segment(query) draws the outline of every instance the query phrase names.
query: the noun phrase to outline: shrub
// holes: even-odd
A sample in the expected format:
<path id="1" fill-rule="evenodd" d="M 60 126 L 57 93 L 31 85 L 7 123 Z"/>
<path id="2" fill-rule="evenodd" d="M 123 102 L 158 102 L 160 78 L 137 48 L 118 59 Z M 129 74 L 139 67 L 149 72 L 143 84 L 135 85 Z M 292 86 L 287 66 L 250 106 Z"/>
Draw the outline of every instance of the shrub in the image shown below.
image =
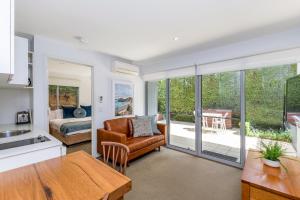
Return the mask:
<path id="1" fill-rule="evenodd" d="M 195 122 L 195 118 L 194 115 L 186 114 L 179 113 L 175 113 L 171 115 L 171 120 L 178 121 L 189 122 L 193 123 Z"/>
<path id="2" fill-rule="evenodd" d="M 289 131 L 277 130 L 269 129 L 267 130 L 252 128 L 250 122 L 246 122 L 245 125 L 246 132 L 246 136 L 253 137 L 258 137 L 262 139 L 267 139 L 279 141 L 290 142 L 293 140 Z"/>

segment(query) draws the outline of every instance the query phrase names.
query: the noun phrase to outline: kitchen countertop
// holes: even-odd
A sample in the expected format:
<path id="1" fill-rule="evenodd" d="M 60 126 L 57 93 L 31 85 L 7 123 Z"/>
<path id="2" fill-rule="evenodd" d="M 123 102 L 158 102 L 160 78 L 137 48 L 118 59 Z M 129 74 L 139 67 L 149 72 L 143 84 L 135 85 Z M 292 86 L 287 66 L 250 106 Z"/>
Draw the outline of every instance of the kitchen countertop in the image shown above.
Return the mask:
<path id="1" fill-rule="evenodd" d="M 39 129 L 35 127 L 30 124 L 19 125 L 13 124 L 9 124 L 5 125 L 0 125 L 0 131 L 11 130 L 19 130 L 26 129 L 26 130 L 30 129 L 32 131 L 31 132 L 16 136 L 9 137 L 5 138 L 0 138 L 0 144 L 5 143 L 17 141 L 31 138 L 40 136 L 45 136 L 49 138 L 51 140 L 45 142 L 28 145 L 24 146 L 18 147 L 2 150 L 0 150 L 0 159 L 20 154 L 27 153 L 32 151 L 36 151 L 42 149 L 48 148 L 56 146 L 62 146 L 62 142 L 61 142 L 55 138 L 45 131 Z"/>

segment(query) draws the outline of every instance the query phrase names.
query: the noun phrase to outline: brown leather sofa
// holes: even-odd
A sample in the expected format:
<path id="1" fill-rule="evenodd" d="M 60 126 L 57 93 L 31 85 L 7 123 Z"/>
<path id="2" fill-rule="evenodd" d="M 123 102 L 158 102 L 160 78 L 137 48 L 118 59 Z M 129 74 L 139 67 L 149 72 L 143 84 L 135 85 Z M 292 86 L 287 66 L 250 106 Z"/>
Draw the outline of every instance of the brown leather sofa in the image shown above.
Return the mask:
<path id="1" fill-rule="evenodd" d="M 126 145 L 129 149 L 128 161 L 129 161 L 138 157 L 157 148 L 166 144 L 166 125 L 162 124 L 157 124 L 158 128 L 162 134 L 153 136 L 133 137 L 133 127 L 131 118 L 119 118 L 115 119 L 104 121 L 104 128 L 98 129 L 97 132 L 97 149 L 98 153 L 102 154 L 102 150 L 101 141 L 109 141 L 121 143 Z"/>

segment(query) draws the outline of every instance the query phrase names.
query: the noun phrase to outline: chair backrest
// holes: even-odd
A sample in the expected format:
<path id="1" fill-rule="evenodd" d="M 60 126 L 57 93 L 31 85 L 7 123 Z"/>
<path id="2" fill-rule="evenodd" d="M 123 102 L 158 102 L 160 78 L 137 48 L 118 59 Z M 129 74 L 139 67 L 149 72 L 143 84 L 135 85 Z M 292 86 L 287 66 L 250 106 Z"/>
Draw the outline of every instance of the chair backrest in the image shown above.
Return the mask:
<path id="1" fill-rule="evenodd" d="M 229 113 L 227 112 L 226 112 L 223 117 L 225 119 L 226 119 Z"/>
<path id="2" fill-rule="evenodd" d="M 106 193 L 102 199 L 103 200 L 108 200 L 109 198 L 109 193 Z"/>
<path id="3" fill-rule="evenodd" d="M 129 148 L 125 145 L 120 143 L 112 142 L 101 142 L 101 143 L 103 150 L 103 160 L 105 163 L 109 165 L 109 161 L 111 160 L 111 163 L 112 167 L 120 172 L 125 175 L 125 173 L 127 165 L 129 150 Z M 117 169 L 117 162 L 119 165 L 119 169 Z"/>

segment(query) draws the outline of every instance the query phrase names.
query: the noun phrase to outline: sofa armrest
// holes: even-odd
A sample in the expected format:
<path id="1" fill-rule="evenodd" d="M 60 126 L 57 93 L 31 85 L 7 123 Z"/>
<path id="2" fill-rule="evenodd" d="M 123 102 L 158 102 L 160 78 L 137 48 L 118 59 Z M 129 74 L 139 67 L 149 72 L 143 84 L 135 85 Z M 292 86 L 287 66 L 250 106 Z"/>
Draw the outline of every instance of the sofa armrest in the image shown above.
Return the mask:
<path id="1" fill-rule="evenodd" d="M 162 134 L 165 135 L 166 138 L 167 132 L 167 125 L 165 124 L 157 124 L 157 127 Z"/>
<path id="2" fill-rule="evenodd" d="M 103 141 L 107 141 L 116 142 L 124 144 L 126 143 L 127 137 L 125 134 L 115 132 L 111 131 L 108 131 L 104 129 L 98 129 L 97 132 L 97 139 L 98 143 L 101 143 Z"/>

